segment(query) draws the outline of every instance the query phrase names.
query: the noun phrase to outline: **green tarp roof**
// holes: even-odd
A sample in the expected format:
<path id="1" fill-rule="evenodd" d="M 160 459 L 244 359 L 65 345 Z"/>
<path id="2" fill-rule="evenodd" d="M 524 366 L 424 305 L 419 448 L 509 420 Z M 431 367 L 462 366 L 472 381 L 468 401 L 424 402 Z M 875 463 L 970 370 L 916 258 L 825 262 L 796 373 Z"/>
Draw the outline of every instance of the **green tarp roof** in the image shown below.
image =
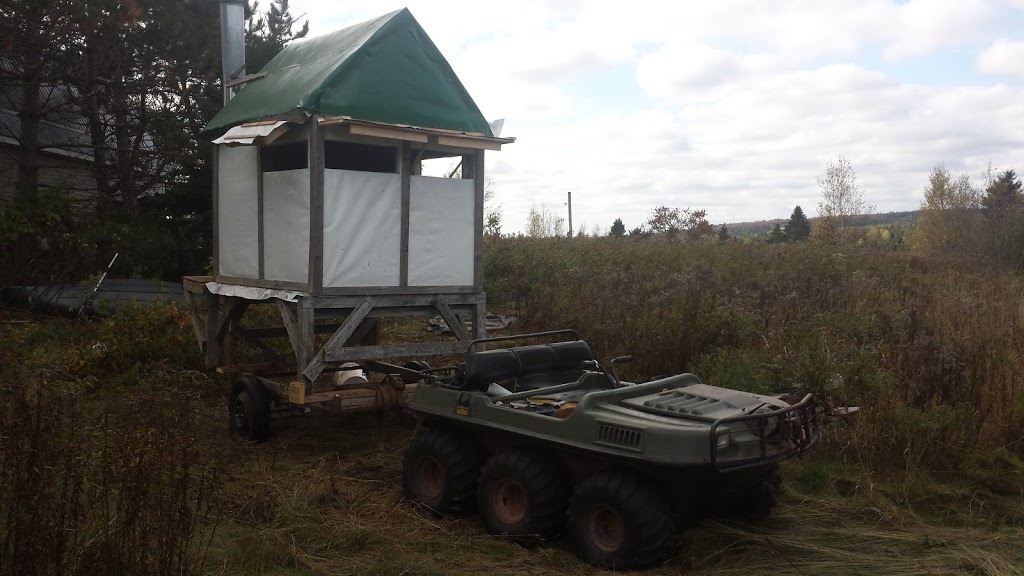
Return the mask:
<path id="1" fill-rule="evenodd" d="M 402 9 L 363 23 L 286 47 L 260 71 L 266 75 L 245 84 L 204 129 L 204 134 L 211 135 L 243 123 L 272 118 L 299 111 L 332 116 L 349 116 L 356 119 L 424 127 L 476 132 L 492 136 L 487 122 L 443 56 L 408 10 Z"/>

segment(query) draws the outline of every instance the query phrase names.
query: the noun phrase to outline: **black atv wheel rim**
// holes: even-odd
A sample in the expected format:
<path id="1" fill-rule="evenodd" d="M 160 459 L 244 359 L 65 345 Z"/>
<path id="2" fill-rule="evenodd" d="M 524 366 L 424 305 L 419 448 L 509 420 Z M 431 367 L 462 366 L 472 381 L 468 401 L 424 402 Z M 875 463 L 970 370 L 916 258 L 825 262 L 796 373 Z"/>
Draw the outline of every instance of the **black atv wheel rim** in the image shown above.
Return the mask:
<path id="1" fill-rule="evenodd" d="M 431 457 L 424 457 L 419 460 L 416 467 L 415 474 L 416 486 L 419 497 L 424 500 L 431 501 L 439 500 L 443 495 L 445 487 L 445 474 L 442 466 L 437 460 Z"/>
<path id="2" fill-rule="evenodd" d="M 248 406 L 250 401 L 248 393 L 243 391 L 237 395 L 233 407 L 232 422 L 236 431 L 240 435 L 247 435 L 250 427 L 249 422 Z"/>
<path id="3" fill-rule="evenodd" d="M 606 505 L 599 505 L 589 513 L 586 520 L 586 538 L 593 547 L 604 554 L 613 554 L 619 551 L 625 541 L 625 527 L 621 517 L 614 509 Z"/>
<path id="4" fill-rule="evenodd" d="M 509 479 L 501 479 L 495 484 L 492 494 L 492 506 L 497 516 L 504 524 L 512 526 L 521 522 L 527 514 L 527 501 L 525 491 L 519 483 Z"/>

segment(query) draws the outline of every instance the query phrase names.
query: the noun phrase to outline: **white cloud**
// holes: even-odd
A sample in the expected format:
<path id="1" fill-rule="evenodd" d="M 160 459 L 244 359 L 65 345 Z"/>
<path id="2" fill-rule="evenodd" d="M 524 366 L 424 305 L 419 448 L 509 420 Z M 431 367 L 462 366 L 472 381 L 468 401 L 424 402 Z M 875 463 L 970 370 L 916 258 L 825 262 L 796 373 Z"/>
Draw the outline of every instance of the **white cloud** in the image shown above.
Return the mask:
<path id="1" fill-rule="evenodd" d="M 963 43 L 984 37 L 998 14 L 994 3 L 978 0 L 912 0 L 897 8 L 896 16 L 890 23 L 891 43 L 886 51 L 887 57 L 900 58 L 928 53 L 937 49 L 953 47 Z"/>
<path id="2" fill-rule="evenodd" d="M 573 191 L 575 221 L 605 228 L 618 216 L 631 228 L 640 224 L 656 205 L 705 208 L 713 222 L 785 217 L 796 203 L 813 215 L 819 195 L 814 179 L 837 154 L 850 156 L 869 201 L 882 210 L 916 209 L 930 168 L 937 163 L 978 175 L 989 160 L 1001 167 L 1024 158 L 1024 88 L 1015 84 L 984 85 L 984 77 L 936 77 L 933 82 L 910 81 L 866 64 L 881 56 L 901 66 L 914 66 L 915 58 L 981 51 L 975 68 L 982 73 L 1024 78 L 1024 43 L 1012 40 L 990 43 L 994 24 L 1006 19 L 1012 0 L 830 0 L 679 2 L 632 1 L 627 4 L 560 0 L 509 2 L 409 0 L 410 9 L 440 48 L 488 118 L 507 117 L 504 134 L 519 137 L 517 142 L 487 156 L 489 173 L 494 177 L 507 231 L 522 230 L 530 205 L 543 203 L 562 210 L 566 191 Z M 363 1 L 292 0 L 293 12 L 309 14 L 313 34 L 323 33 L 402 6 Z M 634 84 L 621 87 L 625 68 Z"/>
<path id="3" fill-rule="evenodd" d="M 1024 79 L 1024 42 L 1019 41 L 999 40 L 992 44 L 979 54 L 976 64 L 978 71 L 984 74 L 1008 76 Z"/>

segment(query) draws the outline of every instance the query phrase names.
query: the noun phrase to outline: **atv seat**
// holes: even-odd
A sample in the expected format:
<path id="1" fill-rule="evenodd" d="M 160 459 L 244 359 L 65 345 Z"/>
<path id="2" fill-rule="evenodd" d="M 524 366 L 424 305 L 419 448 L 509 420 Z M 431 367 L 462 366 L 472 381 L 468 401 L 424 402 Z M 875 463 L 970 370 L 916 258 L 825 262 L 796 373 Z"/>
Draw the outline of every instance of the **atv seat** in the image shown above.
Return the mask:
<path id="1" fill-rule="evenodd" d="M 579 370 L 582 362 L 595 359 L 586 341 L 578 340 L 540 345 L 534 345 L 468 353 L 460 389 L 467 390 L 486 390 L 489 384 L 506 380 L 540 374 Z"/>

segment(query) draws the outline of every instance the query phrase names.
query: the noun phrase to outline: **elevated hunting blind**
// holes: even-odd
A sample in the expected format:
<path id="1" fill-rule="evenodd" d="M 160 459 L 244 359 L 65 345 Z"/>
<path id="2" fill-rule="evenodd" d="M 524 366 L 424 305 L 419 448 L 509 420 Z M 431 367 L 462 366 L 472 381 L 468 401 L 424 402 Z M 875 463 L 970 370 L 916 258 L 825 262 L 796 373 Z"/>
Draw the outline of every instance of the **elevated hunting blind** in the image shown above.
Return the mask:
<path id="1" fill-rule="evenodd" d="M 468 340 L 483 336 L 485 309 L 481 253 L 483 222 L 484 150 L 497 150 L 514 139 L 497 137 L 450 66 L 406 8 L 332 33 L 286 47 L 256 75 L 240 75 L 245 63 L 228 62 L 229 45 L 241 30 L 225 30 L 225 87 L 234 93 L 202 133 L 214 142 L 214 234 L 212 276 L 184 278 L 198 336 L 208 363 L 226 371 L 255 371 L 266 374 L 294 374 L 299 385 L 289 392 L 289 400 L 300 402 L 313 393 L 312 384 L 323 371 L 347 361 L 465 351 Z M 458 341 L 382 346 L 372 341 L 377 320 L 382 316 L 441 314 Z M 246 307 L 267 303 L 278 307 L 284 324 L 278 328 L 245 328 L 239 321 Z M 422 176 L 421 162 L 437 158 L 461 159 L 461 179 Z M 231 348 L 234 340 L 244 341 L 265 360 L 257 367 L 232 365 Z M 295 355 L 294 367 L 262 339 L 287 335 Z M 321 348 L 316 345 L 315 333 L 333 334 Z M 222 3 L 222 22 L 233 22 L 223 11 L 234 9 L 234 2 Z"/>

